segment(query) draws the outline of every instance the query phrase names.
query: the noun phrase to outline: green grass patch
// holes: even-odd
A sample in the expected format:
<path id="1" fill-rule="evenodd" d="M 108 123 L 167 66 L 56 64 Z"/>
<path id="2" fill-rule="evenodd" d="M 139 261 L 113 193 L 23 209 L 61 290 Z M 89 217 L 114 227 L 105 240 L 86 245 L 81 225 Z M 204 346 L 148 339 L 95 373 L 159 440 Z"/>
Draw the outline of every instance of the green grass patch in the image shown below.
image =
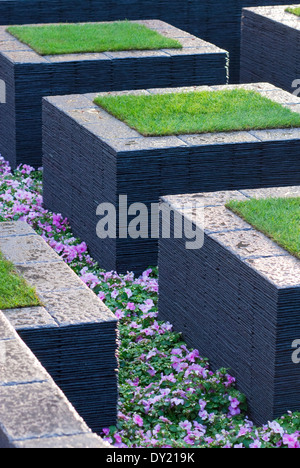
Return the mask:
<path id="1" fill-rule="evenodd" d="M 300 7 L 294 7 L 296 8 L 288 7 L 285 11 L 289 13 L 291 13 L 295 15 L 300 17 Z"/>
<path id="2" fill-rule="evenodd" d="M 0 251 L 0 309 L 6 309 L 37 306 L 41 305 L 41 303 L 34 288 L 28 285 L 24 279 L 18 275 L 12 263 L 6 260 Z"/>
<path id="3" fill-rule="evenodd" d="M 300 197 L 294 198 L 285 198 L 253 199 L 243 202 L 233 201 L 229 202 L 226 206 L 245 220 L 255 228 L 266 235 L 294 256 L 300 258 Z"/>
<path id="4" fill-rule="evenodd" d="M 126 21 L 117 21 L 119 22 L 99 24 L 95 23 L 77 24 L 60 24 L 40 26 L 12 26 L 7 28 L 7 31 L 22 42 L 28 45 L 34 50 L 41 55 L 53 55 L 79 53 L 93 53 L 111 51 L 146 50 L 156 50 L 166 48 L 182 48 L 182 45 L 177 41 L 163 36 L 157 32 L 139 24 Z"/>
<path id="5" fill-rule="evenodd" d="M 240 89 L 229 90 L 163 94 L 159 95 L 144 95 L 100 96 L 95 99 L 95 103 L 144 136 L 160 136 L 215 132 L 221 132 L 256 129 L 300 127 L 300 114 L 295 113 L 263 96 L 256 92 Z"/>

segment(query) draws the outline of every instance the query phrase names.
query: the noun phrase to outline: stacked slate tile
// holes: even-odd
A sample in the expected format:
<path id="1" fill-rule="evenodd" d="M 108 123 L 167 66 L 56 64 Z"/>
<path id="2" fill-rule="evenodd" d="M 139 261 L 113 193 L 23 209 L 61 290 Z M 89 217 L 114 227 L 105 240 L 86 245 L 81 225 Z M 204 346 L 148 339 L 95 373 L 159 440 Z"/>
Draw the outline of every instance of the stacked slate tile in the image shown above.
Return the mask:
<path id="1" fill-rule="evenodd" d="M 69 54 L 50 56 L 42 56 L 6 32 L 6 26 L 0 26 L 0 79 L 6 82 L 6 104 L 0 104 L 0 152 L 10 163 L 13 168 L 22 163 L 26 163 L 38 168 L 42 163 L 42 98 L 46 96 L 105 91 L 137 89 L 152 87 L 165 87 L 226 84 L 228 80 L 228 52 L 161 21 L 141 21 L 141 23 L 167 37 L 177 38 L 182 43 L 183 49 L 167 49 L 151 51 L 130 51 L 87 54 Z"/>
<path id="2" fill-rule="evenodd" d="M 281 6 L 250 8 L 243 9 L 242 26 L 241 51 L 241 62 L 240 79 L 242 83 L 266 81 L 290 92 L 294 92 L 299 87 L 300 71 L 300 18 L 284 10 L 289 6 L 294 8 L 298 5 L 285 5 Z"/>
<path id="3" fill-rule="evenodd" d="M 43 128 L 44 203 L 47 208 L 55 212 L 61 213 L 69 219 L 75 235 L 86 241 L 93 256 L 103 268 L 125 273 L 129 270 L 139 273 L 150 266 L 157 265 L 158 237 L 150 231 L 151 204 L 158 204 L 159 197 L 166 193 L 174 194 L 236 189 L 281 186 L 300 183 L 300 170 L 299 151 L 300 129 L 220 133 L 199 135 L 187 135 L 164 137 L 145 137 L 107 113 L 93 102 L 97 94 L 50 97 L 44 99 Z M 148 239 L 145 234 L 140 238 L 134 239 L 119 230 L 119 226 L 120 196 L 127 196 L 125 210 L 134 203 L 143 203 L 147 207 L 149 218 Z M 105 215 L 96 210 L 103 203 L 111 203 L 116 210 L 117 235 L 103 238 L 96 231 L 98 224 Z M 245 89 L 254 89 L 273 100 L 297 109 L 300 99 L 268 84 L 247 85 Z M 173 89 L 140 90 L 139 93 L 153 93 L 182 92 L 183 88 Z M 213 91 L 223 87 L 204 88 L 187 88 L 191 91 L 207 89 Z M 128 224 L 134 219 L 134 215 L 128 217 Z"/>
<path id="4" fill-rule="evenodd" d="M 174 212 L 193 223 L 193 227 L 204 231 L 204 243 L 202 248 L 187 250 L 185 236 L 176 240 L 172 234 L 169 239 L 161 238 L 159 248 L 159 319 L 172 322 L 175 331 L 183 333 L 184 340 L 204 356 L 209 358 L 212 369 L 227 368 L 230 375 L 237 379 L 237 388 L 247 396 L 250 418 L 258 425 L 264 424 L 290 411 L 300 411 L 300 367 L 292 359 L 294 341 L 299 340 L 300 332 L 299 307 L 300 289 L 300 261 L 223 206 L 230 200 L 246 201 L 251 198 L 284 197 L 300 197 L 300 191 L 298 187 L 234 191 L 163 197 L 162 202 L 168 205 Z"/>
<path id="5" fill-rule="evenodd" d="M 69 0 L 51 0 L 51 2 L 42 2 L 38 0 L 0 0 L 0 24 L 14 24 L 56 22 L 101 21 L 110 21 L 122 19 L 139 20 L 156 18 L 167 22 L 177 27 L 226 49 L 230 52 L 231 59 L 230 64 L 232 82 L 239 82 L 239 57 L 241 12 L 243 7 L 248 7 L 274 5 L 281 5 L 283 0 L 219 0 L 213 4 L 208 0 L 174 0 L 170 9 L 170 0 L 159 0 L 155 1 L 149 0 L 91 0 L 87 1 L 79 0 L 73 0 L 71 9 Z"/>
<path id="6" fill-rule="evenodd" d="M 0 250 L 7 259 L 14 263 L 16 270 L 31 285 L 35 287 L 43 306 L 7 310 L 3 311 L 6 317 L 18 332 L 20 336 L 35 355 L 87 424 L 95 432 L 100 433 L 103 428 L 116 424 L 117 418 L 118 388 L 118 322 L 115 316 L 105 305 L 79 278 L 51 248 L 25 223 L 0 223 Z"/>

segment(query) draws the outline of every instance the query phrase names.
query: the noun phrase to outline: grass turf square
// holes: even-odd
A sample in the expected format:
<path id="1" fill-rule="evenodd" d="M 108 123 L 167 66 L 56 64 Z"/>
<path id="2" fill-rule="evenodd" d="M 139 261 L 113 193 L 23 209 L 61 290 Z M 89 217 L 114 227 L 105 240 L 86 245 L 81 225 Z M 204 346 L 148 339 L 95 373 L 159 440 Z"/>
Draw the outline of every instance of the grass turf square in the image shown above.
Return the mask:
<path id="1" fill-rule="evenodd" d="M 196 92 L 131 96 L 103 96 L 96 98 L 94 102 L 144 136 L 164 136 L 186 134 L 221 132 L 244 130 L 253 130 L 273 128 L 300 127 L 300 115 L 265 97 L 256 92 L 242 89 L 229 90 Z"/>

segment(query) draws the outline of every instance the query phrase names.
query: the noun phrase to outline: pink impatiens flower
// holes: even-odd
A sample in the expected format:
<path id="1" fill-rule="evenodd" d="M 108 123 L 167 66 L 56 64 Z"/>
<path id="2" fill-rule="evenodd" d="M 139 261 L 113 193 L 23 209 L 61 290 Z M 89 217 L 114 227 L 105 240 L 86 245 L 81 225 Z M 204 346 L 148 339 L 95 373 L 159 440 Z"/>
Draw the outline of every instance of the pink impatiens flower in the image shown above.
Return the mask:
<path id="1" fill-rule="evenodd" d="M 283 444 L 288 446 L 289 449 L 299 449 L 300 447 L 300 443 L 298 439 L 298 434 L 294 434 L 290 435 L 288 434 L 284 434 L 283 437 Z"/>
<path id="2" fill-rule="evenodd" d="M 104 301 L 106 298 L 106 294 L 105 293 L 101 291 L 101 292 L 98 293 L 98 296 L 100 300 Z"/>
<path id="3" fill-rule="evenodd" d="M 134 415 L 133 418 L 133 422 L 140 427 L 144 427 L 143 426 L 144 423 L 142 418 L 138 415 Z"/>

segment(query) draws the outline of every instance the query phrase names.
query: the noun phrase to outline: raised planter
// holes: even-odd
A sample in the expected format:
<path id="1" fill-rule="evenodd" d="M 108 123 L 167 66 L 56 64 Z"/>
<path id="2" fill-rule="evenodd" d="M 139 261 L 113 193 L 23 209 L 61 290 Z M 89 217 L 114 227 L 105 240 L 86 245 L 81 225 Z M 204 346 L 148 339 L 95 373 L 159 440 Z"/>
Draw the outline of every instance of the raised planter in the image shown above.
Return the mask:
<path id="1" fill-rule="evenodd" d="M 96 227 L 100 218 L 95 214 L 100 203 L 112 203 L 118 209 L 119 195 L 127 195 L 128 206 L 136 202 L 146 204 L 149 209 L 152 203 L 158 203 L 159 197 L 166 193 L 174 194 L 246 188 L 254 188 L 296 184 L 300 182 L 300 168 L 299 151 L 300 129 L 239 132 L 161 137 L 145 137 L 92 103 L 97 94 L 44 98 L 44 201 L 47 208 L 67 216 L 75 233 L 87 242 L 93 255 L 105 269 L 121 272 L 132 270 L 139 272 L 151 265 L 157 265 L 157 239 L 131 239 L 127 238 L 99 239 L 96 234 Z M 297 111 L 300 99 L 268 84 L 241 86 L 241 88 L 257 90 L 264 95 Z M 174 90 L 141 90 L 139 93 L 166 93 Z M 202 87 L 189 90 L 206 90 Z M 210 90 L 223 88 L 214 87 Z"/>
<path id="2" fill-rule="evenodd" d="M 238 83 L 239 77 L 239 56 L 241 11 L 243 7 L 266 5 L 281 5 L 283 0 L 231 0 L 214 2 L 213 6 L 209 0 L 174 0 L 171 9 L 169 0 L 159 0 L 155 1 L 149 0 L 73 0 L 71 9 L 69 0 L 53 0 L 45 2 L 38 0 L 0 0 L 0 24 L 18 24 L 31 23 L 93 21 L 111 21 L 119 19 L 139 20 L 156 18 L 167 22 L 192 34 L 202 37 L 206 40 L 214 43 L 230 52 L 231 79 Z"/>
<path id="3" fill-rule="evenodd" d="M 109 448 L 108 444 L 104 443 L 102 439 L 91 431 L 83 420 L 77 413 L 63 393 L 57 386 L 38 360 L 21 339 L 0 310 L 0 363 L 1 367 L 0 388 L 1 392 L 0 411 L 0 448 Z"/>
<path id="4" fill-rule="evenodd" d="M 300 80 L 300 18 L 292 14 L 285 11 L 288 5 L 267 7 L 247 8 L 243 8 L 242 25 L 241 52 L 241 60 L 240 79 L 242 83 L 251 83 L 255 82 L 266 81 L 290 92 L 294 92 L 299 86 L 299 81 L 294 85 L 294 80 Z"/>
<path id="5" fill-rule="evenodd" d="M 213 370 L 222 367 L 229 368 L 231 375 L 237 378 L 238 387 L 248 398 L 251 419 L 258 424 L 264 424 L 287 412 L 300 410 L 300 368 L 292 362 L 292 344 L 300 335 L 299 305 L 300 289 L 300 261 L 223 206 L 230 200 L 246 200 L 252 198 L 285 197 L 300 197 L 300 189 L 296 187 L 233 191 L 162 197 L 162 201 L 169 204 L 174 211 L 194 222 L 199 229 L 204 229 L 204 246 L 197 250 L 186 250 L 185 239 L 160 239 L 159 256 L 160 289 L 159 304 L 159 319 L 170 321 L 178 332 L 183 332 L 184 340 L 210 359 Z M 199 210 L 196 217 L 190 208 L 196 201 Z M 204 212 L 204 227 L 202 221 L 202 208 Z"/>
<path id="6" fill-rule="evenodd" d="M 17 271 L 35 288 L 44 306 L 9 310 L 2 311 L 20 336 L 39 360 L 91 429 L 99 433 L 102 428 L 115 424 L 117 419 L 118 381 L 117 341 L 118 337 L 116 317 L 60 258 L 26 223 L 0 223 L 0 249 L 5 257 L 14 263 Z"/>
<path id="7" fill-rule="evenodd" d="M 41 56 L 6 32 L 6 26 L 0 27 L 0 79 L 6 82 L 6 104 L 0 105 L 0 153 L 4 155 L 13 168 L 23 162 L 39 168 L 42 162 L 42 97 L 46 96 L 130 89 L 139 89 L 147 87 L 206 85 L 227 83 L 228 75 L 228 56 L 227 52 L 160 21 L 146 21 L 142 23 L 168 37 L 177 38 L 183 45 L 183 49 L 169 49 L 150 51 L 112 52 L 93 54 L 78 54 L 47 56 Z"/>

